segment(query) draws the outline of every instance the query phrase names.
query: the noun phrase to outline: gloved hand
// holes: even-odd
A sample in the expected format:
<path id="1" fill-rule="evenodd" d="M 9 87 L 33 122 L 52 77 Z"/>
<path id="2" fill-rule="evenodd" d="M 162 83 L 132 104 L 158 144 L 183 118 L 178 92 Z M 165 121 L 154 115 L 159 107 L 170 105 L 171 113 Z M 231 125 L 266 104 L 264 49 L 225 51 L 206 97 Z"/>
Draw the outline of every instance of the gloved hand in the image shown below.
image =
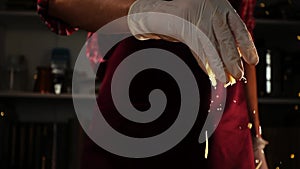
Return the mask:
<path id="1" fill-rule="evenodd" d="M 216 78 L 224 83 L 234 83 L 236 78 L 238 80 L 243 78 L 244 72 L 240 54 L 248 64 L 258 64 L 258 55 L 252 39 L 245 25 L 236 12 L 227 0 L 174 0 L 170 1 L 158 0 L 137 0 L 130 7 L 128 19 L 128 23 L 131 33 L 139 39 L 163 39 L 171 41 L 177 40 L 186 44 L 191 48 L 191 44 L 194 50 L 193 52 L 196 59 L 203 70 L 207 72 L 210 78 Z M 180 22 L 174 17 L 165 17 L 159 14 L 160 13 L 169 14 L 174 15 L 187 21 L 194 25 L 204 33 L 205 37 L 189 32 L 192 30 L 190 25 L 184 25 L 184 22 Z M 144 12 L 156 12 L 151 15 L 130 15 Z M 202 39 L 206 37 L 210 43 L 206 43 Z"/>
<path id="2" fill-rule="evenodd" d="M 260 137 L 253 137 L 253 146 L 254 154 L 256 169 L 268 169 L 267 163 L 265 157 L 264 150 L 265 146 L 269 143 L 267 141 Z"/>

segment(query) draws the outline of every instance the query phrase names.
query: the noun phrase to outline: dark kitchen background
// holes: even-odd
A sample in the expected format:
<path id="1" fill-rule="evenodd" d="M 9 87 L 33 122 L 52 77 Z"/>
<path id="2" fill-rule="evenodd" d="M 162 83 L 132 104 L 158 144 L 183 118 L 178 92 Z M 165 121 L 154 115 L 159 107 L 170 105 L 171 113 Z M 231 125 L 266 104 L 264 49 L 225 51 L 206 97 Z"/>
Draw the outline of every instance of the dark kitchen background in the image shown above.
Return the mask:
<path id="1" fill-rule="evenodd" d="M 87 32 L 79 31 L 68 37 L 58 36 L 53 33 L 44 25 L 35 11 L 36 7 L 36 0 L 0 0 L 0 169 L 44 169 L 53 168 L 54 163 L 56 169 L 75 169 L 79 167 L 83 133 L 78 123 L 72 103 L 71 86 L 72 69 L 77 56 L 85 42 Z M 254 32 L 254 38 L 260 57 L 260 62 L 257 67 L 259 106 L 264 138 L 270 142 L 266 148 L 265 152 L 270 169 L 300 169 L 300 163 L 300 0 L 257 0 L 255 13 L 256 25 Z M 90 79 L 85 72 L 76 72 L 84 81 Z M 84 89 L 92 94 L 97 89 Z M 85 99 L 89 99 L 89 96 L 81 96 Z"/>

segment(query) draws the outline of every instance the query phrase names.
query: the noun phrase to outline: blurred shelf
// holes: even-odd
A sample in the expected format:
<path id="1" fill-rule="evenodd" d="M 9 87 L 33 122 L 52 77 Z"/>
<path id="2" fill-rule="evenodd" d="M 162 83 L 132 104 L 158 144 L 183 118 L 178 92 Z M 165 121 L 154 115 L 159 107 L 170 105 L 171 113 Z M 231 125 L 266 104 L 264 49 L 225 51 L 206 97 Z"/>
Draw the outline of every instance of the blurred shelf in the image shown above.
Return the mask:
<path id="1" fill-rule="evenodd" d="M 0 91 L 0 99 L 70 99 L 74 98 L 79 99 L 92 99 L 95 97 L 91 94 L 60 94 L 46 93 L 44 94 L 35 92 L 11 91 Z"/>
<path id="2" fill-rule="evenodd" d="M 258 18 L 255 20 L 256 24 L 261 25 L 280 25 L 284 26 L 291 25 L 296 25 L 300 26 L 300 20 L 292 20 L 276 19 L 262 19 Z"/>
<path id="3" fill-rule="evenodd" d="M 21 16 L 34 17 L 38 17 L 37 13 L 34 11 L 21 11 L 5 10 L 1 10 L 0 12 L 0 16 L 5 16 L 16 17 Z"/>
<path id="4" fill-rule="evenodd" d="M 47 93 L 43 94 L 35 92 L 14 91 L 0 91 L 0 99 L 11 98 L 18 98 L 27 99 L 25 98 L 32 99 L 70 99 L 74 98 L 85 99 L 92 99 L 94 96 L 91 94 L 59 94 Z M 259 98 L 258 100 L 259 104 L 300 104 L 300 98 Z"/>
<path id="5" fill-rule="evenodd" d="M 42 29 L 47 30 L 47 29 L 46 25 L 42 22 L 40 17 L 39 16 L 36 11 L 9 11 L 4 10 L 0 11 L 0 26 L 10 29 L 17 29 L 21 27 L 23 29 Z"/>
<path id="6" fill-rule="evenodd" d="M 287 104 L 300 104 L 300 98 L 259 98 L 258 100 L 259 104 L 276 104 L 280 105 Z"/>

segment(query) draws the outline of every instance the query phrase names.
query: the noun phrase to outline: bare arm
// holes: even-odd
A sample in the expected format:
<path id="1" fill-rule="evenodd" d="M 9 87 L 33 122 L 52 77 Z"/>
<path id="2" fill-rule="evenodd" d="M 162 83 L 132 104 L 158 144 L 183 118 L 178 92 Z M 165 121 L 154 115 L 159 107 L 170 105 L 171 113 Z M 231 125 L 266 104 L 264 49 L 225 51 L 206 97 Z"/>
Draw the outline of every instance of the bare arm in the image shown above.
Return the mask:
<path id="1" fill-rule="evenodd" d="M 253 123 L 253 125 L 256 137 L 261 137 L 260 126 L 259 114 L 258 109 L 257 87 L 256 76 L 256 70 L 255 66 L 251 65 L 245 64 L 245 75 L 247 79 L 246 90 L 247 99 L 249 112 L 249 115 Z"/>
<path id="2" fill-rule="evenodd" d="M 72 26 L 80 28 L 88 31 L 95 32 L 101 27 L 113 20 L 127 15 L 131 4 L 136 0 L 49 0 L 49 9 L 48 13 L 50 16 L 58 18 L 71 25 Z M 128 27 L 126 22 L 124 25 L 119 25 L 124 27 L 124 29 Z"/>

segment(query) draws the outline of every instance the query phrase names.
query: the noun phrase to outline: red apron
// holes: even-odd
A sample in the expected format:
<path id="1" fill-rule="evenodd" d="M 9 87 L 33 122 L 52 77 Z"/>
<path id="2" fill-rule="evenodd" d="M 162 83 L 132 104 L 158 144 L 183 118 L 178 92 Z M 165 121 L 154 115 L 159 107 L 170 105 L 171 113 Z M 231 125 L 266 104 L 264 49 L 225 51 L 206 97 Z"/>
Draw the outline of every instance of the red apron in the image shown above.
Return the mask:
<path id="1" fill-rule="evenodd" d="M 192 71 L 198 84 L 200 97 L 200 107 L 197 120 L 194 126 L 188 135 L 177 145 L 172 149 L 160 155 L 148 158 L 137 159 L 121 157 L 110 153 L 101 148 L 88 139 L 84 149 L 82 164 L 82 168 L 87 169 L 99 169 L 103 168 L 107 169 L 112 168 L 116 169 L 121 168 L 135 169 L 136 168 L 169 168 L 174 165 L 177 168 L 183 168 L 238 169 L 254 169 L 254 164 L 250 130 L 246 127 L 249 121 L 245 96 L 244 95 L 244 85 L 241 81 L 227 89 L 227 99 L 224 113 L 219 125 L 213 135 L 209 140 L 209 148 L 208 159 L 204 159 L 205 144 L 199 144 L 198 139 L 209 109 L 211 95 L 210 82 L 206 74 L 202 71 L 188 48 L 184 45 L 180 43 L 174 43 L 158 40 L 139 41 L 132 37 L 130 37 L 119 43 L 109 54 L 106 67 L 106 71 L 100 87 L 98 101 L 99 108 L 109 124 L 118 131 L 124 134 L 134 137 L 149 137 L 160 133 L 169 127 L 176 118 L 180 102 L 180 98 L 178 94 L 178 88 L 175 82 L 169 77 L 158 70 L 146 71 L 132 82 L 133 87 L 130 96 L 132 102 L 137 108 L 142 110 L 149 108 L 147 101 L 148 95 L 147 93 L 155 88 L 159 88 L 163 90 L 167 97 L 168 101 L 164 115 L 149 124 L 137 124 L 123 118 L 114 107 L 110 91 L 111 80 L 114 72 L 120 62 L 132 53 L 147 48 L 159 48 L 167 50 L 173 53 L 182 59 L 189 67 Z"/>

